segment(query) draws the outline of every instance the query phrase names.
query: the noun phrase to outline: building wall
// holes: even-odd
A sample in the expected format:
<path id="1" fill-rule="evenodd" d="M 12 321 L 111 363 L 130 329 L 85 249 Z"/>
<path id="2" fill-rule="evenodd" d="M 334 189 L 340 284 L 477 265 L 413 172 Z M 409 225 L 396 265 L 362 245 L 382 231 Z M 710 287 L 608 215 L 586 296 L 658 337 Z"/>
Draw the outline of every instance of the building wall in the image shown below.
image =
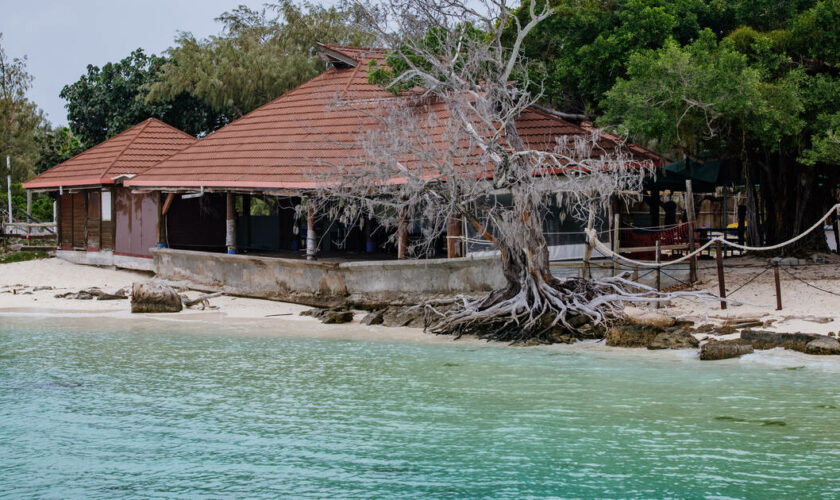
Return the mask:
<path id="1" fill-rule="evenodd" d="M 151 193 L 133 193 L 127 188 L 116 188 L 115 211 L 116 233 L 115 252 L 120 255 L 142 257 L 152 257 L 150 249 L 156 246 L 158 238 L 157 232 L 159 195 L 157 192 Z"/>
<path id="2" fill-rule="evenodd" d="M 59 245 L 60 249 L 69 250 L 73 249 L 93 251 L 114 249 L 114 225 L 113 218 L 109 221 L 103 221 L 103 211 L 102 202 L 113 204 L 113 196 L 103 193 L 111 193 L 111 189 L 92 188 L 62 194 L 58 196 L 58 217 Z M 109 213 L 113 214 L 113 205 Z"/>
<path id="3" fill-rule="evenodd" d="M 316 306 L 330 306 L 348 303 L 363 306 L 372 306 L 397 303 L 414 304 L 421 299 L 458 293 L 482 293 L 505 285 L 500 265 L 497 257 L 420 260 L 351 262 L 341 263 L 272 258 L 167 249 L 154 249 L 154 268 L 158 278 L 189 283 L 193 287 L 224 291 L 229 294 L 286 301 Z"/>

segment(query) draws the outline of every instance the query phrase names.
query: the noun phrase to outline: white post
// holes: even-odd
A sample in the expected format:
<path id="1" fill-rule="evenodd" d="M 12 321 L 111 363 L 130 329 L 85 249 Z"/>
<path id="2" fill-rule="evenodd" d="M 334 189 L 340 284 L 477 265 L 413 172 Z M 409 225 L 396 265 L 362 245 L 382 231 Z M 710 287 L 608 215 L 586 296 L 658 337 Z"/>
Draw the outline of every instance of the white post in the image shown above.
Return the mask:
<path id="1" fill-rule="evenodd" d="M 314 209 L 311 203 L 307 203 L 307 227 L 306 250 L 306 260 L 316 260 L 317 256 L 317 240 L 315 228 L 315 214 Z"/>
<path id="2" fill-rule="evenodd" d="M 7 170 L 7 180 L 8 202 L 8 213 L 9 223 L 11 224 L 13 223 L 12 202 L 12 195 L 11 174 L 10 157 L 8 154 L 6 158 Z"/>

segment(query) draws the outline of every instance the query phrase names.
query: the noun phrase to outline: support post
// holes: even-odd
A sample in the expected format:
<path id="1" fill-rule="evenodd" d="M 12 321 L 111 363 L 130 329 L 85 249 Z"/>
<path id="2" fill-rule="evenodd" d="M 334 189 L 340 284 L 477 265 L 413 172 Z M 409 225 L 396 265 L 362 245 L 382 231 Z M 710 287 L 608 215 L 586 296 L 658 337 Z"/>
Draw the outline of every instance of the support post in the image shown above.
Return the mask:
<path id="1" fill-rule="evenodd" d="M 726 297 L 726 292 L 724 272 L 723 253 L 723 245 L 719 240 L 715 245 L 715 255 L 719 285 L 719 294 L 720 298 L 725 299 Z M 727 304 L 725 300 L 721 300 L 720 305 L 722 310 L 727 310 Z"/>
<path id="2" fill-rule="evenodd" d="M 307 227 L 306 250 L 306 260 L 317 260 L 317 240 L 315 226 L 315 217 L 314 208 L 307 202 Z"/>
<path id="3" fill-rule="evenodd" d="M 229 192 L 226 195 L 226 245 L 228 254 L 236 254 L 236 238 L 235 215 L 235 197 L 233 193 Z"/>
<path id="4" fill-rule="evenodd" d="M 650 208 L 651 227 L 660 227 L 660 192 L 658 188 L 652 188 L 651 191 L 649 208 Z"/>
<path id="5" fill-rule="evenodd" d="M 840 254 L 840 207 L 834 212 L 833 223 L 833 231 L 835 243 L 835 253 Z"/>
<path id="6" fill-rule="evenodd" d="M 620 253 L 620 216 L 618 213 L 614 213 L 613 218 L 613 252 L 617 255 L 613 257 L 613 269 L 612 274 L 614 278 L 618 273 L 618 259 L 617 257 Z"/>
<path id="7" fill-rule="evenodd" d="M 724 234 L 726 233 L 726 229 L 728 225 L 728 219 L 729 221 L 728 212 L 728 189 L 725 185 L 722 188 L 722 226 Z"/>
<path id="8" fill-rule="evenodd" d="M 592 247 L 589 242 L 588 237 L 585 244 L 585 249 L 584 254 L 582 270 L 582 278 L 588 279 L 590 275 L 590 260 L 592 249 Z M 594 226 L 594 209 L 590 207 L 589 215 L 587 225 L 587 234 Z"/>
<path id="9" fill-rule="evenodd" d="M 460 250 L 461 242 L 461 238 L 462 222 L 460 217 L 454 214 L 449 216 L 447 223 L 446 241 L 447 247 L 447 258 L 454 258 L 462 256 Z"/>
<path id="10" fill-rule="evenodd" d="M 638 282 L 639 278 L 639 267 L 638 265 L 634 265 L 633 268 L 633 280 L 634 282 Z"/>
<path id="11" fill-rule="evenodd" d="M 408 238 L 408 224 L 407 211 L 405 207 L 401 207 L 399 211 L 399 218 L 397 232 L 398 230 L 398 252 L 397 259 L 405 259 L 407 250 Z"/>
<path id="12" fill-rule="evenodd" d="M 660 240 L 656 240 L 655 251 L 655 260 L 656 264 L 660 264 L 661 260 L 661 244 Z M 661 292 L 661 267 L 657 266 L 656 269 L 656 290 Z M 656 309 L 660 308 L 661 304 L 658 300 L 656 303 Z"/>
<path id="13" fill-rule="evenodd" d="M 739 245 L 743 245 L 745 242 L 746 215 L 746 206 L 742 205 L 738 205 L 738 228 L 737 241 Z"/>
<path id="14" fill-rule="evenodd" d="M 776 310 L 782 310 L 782 300 L 780 283 L 779 266 L 779 262 L 773 262 L 774 272 L 774 276 L 776 296 Z"/>
<path id="15" fill-rule="evenodd" d="M 696 222 L 694 202 L 692 180 L 687 178 L 686 183 L 686 207 L 688 223 L 688 234 L 689 252 L 693 252 L 695 249 L 695 228 Z M 697 281 L 697 261 L 696 256 L 692 256 L 689 260 L 689 265 L 690 269 L 689 276 L 689 282 L 692 284 Z"/>
<path id="16" fill-rule="evenodd" d="M 10 160 L 10 156 L 8 154 L 6 158 L 7 174 L 7 182 L 8 204 L 8 220 L 9 224 L 13 224 L 13 216 L 12 195 L 11 172 Z"/>
<path id="17" fill-rule="evenodd" d="M 26 233 L 28 238 L 31 232 L 31 225 L 32 203 L 32 191 L 27 189 L 26 193 L 27 203 L 27 207 L 26 211 L 27 215 L 27 229 Z"/>

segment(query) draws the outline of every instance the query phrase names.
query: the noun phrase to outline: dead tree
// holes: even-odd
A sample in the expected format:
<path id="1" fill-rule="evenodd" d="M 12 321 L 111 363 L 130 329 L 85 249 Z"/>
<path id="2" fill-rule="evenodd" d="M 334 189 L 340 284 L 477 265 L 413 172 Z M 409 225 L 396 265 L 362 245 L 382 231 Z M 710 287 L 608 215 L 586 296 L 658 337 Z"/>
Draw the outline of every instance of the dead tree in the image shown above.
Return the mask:
<path id="1" fill-rule="evenodd" d="M 405 215 L 424 224 L 423 238 L 414 247 L 428 246 L 445 231 L 447 220 L 453 216 L 463 217 L 479 236 L 494 244 L 500 255 L 507 286 L 478 299 L 462 296 L 425 304 L 433 317 L 430 329 L 436 333 L 473 334 L 504 341 L 544 340 L 555 328 L 576 334 L 584 324 L 604 326 L 620 316 L 624 301 L 650 300 L 655 293 L 619 277 L 596 280 L 554 277 L 550 270 L 548 246 L 543 231 L 543 217 L 552 204 L 584 222 L 592 211 L 605 213 L 610 200 L 640 193 L 643 179 L 653 165 L 633 158 L 625 148 L 594 133 L 580 133 L 526 143 L 517 131 L 516 120 L 534 107 L 540 96 L 528 90 L 534 88 L 519 48 L 531 30 L 550 15 L 549 3 L 532 0 L 525 21 L 514 16 L 503 0 L 490 0 L 482 11 L 469 7 L 476 3 L 441 0 L 392 1 L 392 21 L 409 20 L 412 24 L 399 32 L 415 34 L 418 23 L 426 28 L 417 36 L 392 40 L 391 68 L 397 67 L 386 83 L 396 96 L 358 102 L 340 99 L 335 105 L 351 107 L 364 117 L 367 125 L 360 129 L 346 165 L 338 165 L 318 179 L 319 197 L 335 218 L 348 221 L 375 217 L 383 226 L 396 228 Z"/>

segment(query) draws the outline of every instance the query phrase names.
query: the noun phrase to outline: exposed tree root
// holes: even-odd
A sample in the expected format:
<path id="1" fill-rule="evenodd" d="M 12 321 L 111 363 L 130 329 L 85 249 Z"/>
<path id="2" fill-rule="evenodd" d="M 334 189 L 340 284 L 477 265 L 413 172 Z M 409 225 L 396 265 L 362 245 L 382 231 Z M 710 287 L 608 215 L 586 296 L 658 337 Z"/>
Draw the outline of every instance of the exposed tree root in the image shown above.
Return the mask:
<path id="1" fill-rule="evenodd" d="M 654 289 L 631 281 L 622 276 L 593 280 L 579 278 L 553 279 L 549 282 L 530 278 L 522 281 L 521 286 L 492 291 L 485 297 L 477 299 L 461 295 L 445 300 L 439 300 L 426 303 L 427 330 L 437 334 L 449 334 L 458 337 L 468 334 L 489 340 L 516 343 L 534 342 L 553 343 L 565 338 L 600 338 L 611 324 L 623 318 L 624 303 L 666 301 L 678 297 L 690 297 L 700 300 L 719 301 L 719 298 L 707 292 L 658 292 Z"/>

